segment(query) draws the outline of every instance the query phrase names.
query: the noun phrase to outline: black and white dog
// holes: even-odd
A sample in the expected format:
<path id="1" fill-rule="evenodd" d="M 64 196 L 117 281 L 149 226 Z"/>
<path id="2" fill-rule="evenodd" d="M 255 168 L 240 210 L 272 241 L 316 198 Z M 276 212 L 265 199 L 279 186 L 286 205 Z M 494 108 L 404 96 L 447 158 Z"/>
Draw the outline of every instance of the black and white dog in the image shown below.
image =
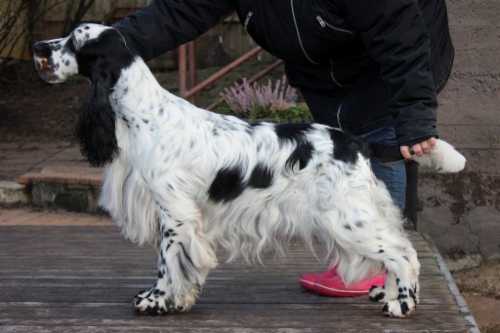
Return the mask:
<path id="1" fill-rule="evenodd" d="M 235 117 L 218 115 L 198 108 L 162 89 L 142 59 L 129 50 L 123 36 L 113 28 L 95 24 L 82 24 L 66 38 L 40 42 L 34 45 L 34 63 L 41 77 L 49 83 L 60 83 L 77 74 L 87 76 L 92 84 L 90 97 L 79 120 L 78 133 L 83 153 L 92 165 L 107 165 L 100 202 L 129 239 L 140 244 L 149 243 L 159 247 L 158 278 L 152 288 L 137 294 L 134 304 L 139 312 L 159 314 L 190 310 L 209 272 L 217 265 L 215 246 L 221 246 L 233 257 L 241 255 L 250 260 L 259 258 L 265 249 L 280 249 L 284 240 L 299 235 L 310 246 L 315 242 L 322 242 L 344 280 L 348 283 L 385 269 L 389 273 L 385 288 L 374 288 L 371 293 L 372 298 L 383 301 L 386 315 L 403 318 L 415 310 L 419 292 L 418 280 L 420 267 L 417 254 L 402 227 L 402 216 L 392 201 L 386 187 L 373 174 L 367 152 L 363 143 L 337 129 L 318 124 L 282 124 L 262 123 L 252 125 Z M 445 142 L 439 141 L 432 153 L 417 160 L 445 172 L 456 172 L 464 168 L 465 159 Z"/>

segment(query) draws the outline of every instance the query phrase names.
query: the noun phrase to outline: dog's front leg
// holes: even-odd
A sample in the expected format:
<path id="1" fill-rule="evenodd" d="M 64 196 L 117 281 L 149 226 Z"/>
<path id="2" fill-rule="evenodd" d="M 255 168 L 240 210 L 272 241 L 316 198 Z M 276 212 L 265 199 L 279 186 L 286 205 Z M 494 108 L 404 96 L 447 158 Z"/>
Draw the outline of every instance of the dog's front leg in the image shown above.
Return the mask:
<path id="1" fill-rule="evenodd" d="M 134 302 L 136 310 L 141 313 L 145 313 L 153 315 L 187 311 L 193 306 L 210 270 L 216 266 L 216 257 L 211 245 L 205 238 L 201 226 L 201 217 L 193 202 L 173 202 L 170 209 L 159 205 L 160 243 L 158 262 L 158 278 L 154 286 L 138 294 L 135 298 Z"/>

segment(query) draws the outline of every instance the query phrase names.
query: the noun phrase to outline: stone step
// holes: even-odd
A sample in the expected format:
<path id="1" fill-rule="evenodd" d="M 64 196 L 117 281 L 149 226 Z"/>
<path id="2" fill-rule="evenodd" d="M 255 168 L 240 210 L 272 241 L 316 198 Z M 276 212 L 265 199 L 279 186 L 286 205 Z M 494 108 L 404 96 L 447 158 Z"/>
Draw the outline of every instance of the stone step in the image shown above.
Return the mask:
<path id="1" fill-rule="evenodd" d="M 26 189 L 26 186 L 13 181 L 0 181 L 0 204 L 8 206 L 19 205 L 23 205 L 29 203 L 29 196 Z"/>
<path id="2" fill-rule="evenodd" d="M 47 165 L 38 172 L 31 172 L 23 175 L 17 178 L 18 183 L 26 188 L 30 198 L 30 203 L 35 206 L 43 208 L 61 208 L 69 211 L 78 212 L 95 213 L 100 212 L 97 204 L 102 178 L 103 169 L 99 168 L 92 168 L 87 164 L 82 162 L 81 164 L 62 165 Z"/>

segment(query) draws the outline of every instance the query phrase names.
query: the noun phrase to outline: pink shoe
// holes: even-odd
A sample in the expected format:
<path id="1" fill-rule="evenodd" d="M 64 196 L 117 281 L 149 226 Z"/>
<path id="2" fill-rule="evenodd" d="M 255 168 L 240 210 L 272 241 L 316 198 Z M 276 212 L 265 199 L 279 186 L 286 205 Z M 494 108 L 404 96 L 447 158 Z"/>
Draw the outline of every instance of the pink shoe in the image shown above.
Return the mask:
<path id="1" fill-rule="evenodd" d="M 383 286 L 385 282 L 385 274 L 381 274 L 369 279 L 363 280 L 346 286 L 334 268 L 326 272 L 318 274 L 303 274 L 299 280 L 300 284 L 306 289 L 322 296 L 337 297 L 352 297 L 366 295 L 369 293 L 370 288 L 374 285 Z"/>

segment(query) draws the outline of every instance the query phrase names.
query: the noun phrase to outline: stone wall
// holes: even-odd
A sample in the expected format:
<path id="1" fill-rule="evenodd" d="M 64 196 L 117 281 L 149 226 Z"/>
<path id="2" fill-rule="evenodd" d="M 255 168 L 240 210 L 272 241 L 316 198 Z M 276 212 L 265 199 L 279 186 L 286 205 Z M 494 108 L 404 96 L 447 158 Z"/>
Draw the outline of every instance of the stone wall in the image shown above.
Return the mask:
<path id="1" fill-rule="evenodd" d="M 468 158 L 467 172 L 454 176 L 441 176 L 422 174 L 419 186 L 420 190 L 421 210 L 419 218 L 419 230 L 430 234 L 444 254 L 455 259 L 468 255 L 479 254 L 486 259 L 500 258 L 500 85 L 500 0 L 448 0 L 451 31 L 456 51 L 455 65 L 449 83 L 440 96 L 439 127 L 441 136 L 457 146 Z"/>

